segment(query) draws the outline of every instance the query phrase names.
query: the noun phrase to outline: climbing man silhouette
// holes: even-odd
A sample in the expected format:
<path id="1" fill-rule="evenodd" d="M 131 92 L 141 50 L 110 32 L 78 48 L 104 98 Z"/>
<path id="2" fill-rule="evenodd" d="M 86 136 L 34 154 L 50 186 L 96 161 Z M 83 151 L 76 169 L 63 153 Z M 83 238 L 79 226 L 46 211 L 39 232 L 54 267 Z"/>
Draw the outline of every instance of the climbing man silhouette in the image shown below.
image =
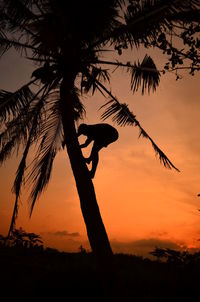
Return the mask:
<path id="1" fill-rule="evenodd" d="M 115 128 L 108 124 L 104 123 L 89 125 L 83 123 L 79 125 L 77 136 L 83 135 L 87 136 L 85 143 L 81 144 L 80 147 L 83 148 L 87 147 L 92 141 L 94 141 L 91 153 L 89 157 L 90 158 L 85 158 L 87 164 L 89 164 L 92 160 L 92 167 L 90 173 L 90 177 L 93 178 L 95 174 L 99 159 L 99 155 L 98 154 L 100 150 L 104 147 L 106 147 L 110 144 L 117 140 L 119 136 L 118 132 Z"/>

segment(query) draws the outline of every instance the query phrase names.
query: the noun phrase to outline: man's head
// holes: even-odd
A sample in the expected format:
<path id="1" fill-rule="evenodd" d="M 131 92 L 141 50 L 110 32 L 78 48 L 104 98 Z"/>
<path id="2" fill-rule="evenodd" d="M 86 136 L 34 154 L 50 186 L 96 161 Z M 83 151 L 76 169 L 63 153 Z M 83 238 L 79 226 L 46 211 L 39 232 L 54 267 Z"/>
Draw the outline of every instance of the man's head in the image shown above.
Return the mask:
<path id="1" fill-rule="evenodd" d="M 84 135 L 88 134 L 87 133 L 87 131 L 88 125 L 83 123 L 79 125 L 78 130 L 78 136 L 83 134 Z"/>

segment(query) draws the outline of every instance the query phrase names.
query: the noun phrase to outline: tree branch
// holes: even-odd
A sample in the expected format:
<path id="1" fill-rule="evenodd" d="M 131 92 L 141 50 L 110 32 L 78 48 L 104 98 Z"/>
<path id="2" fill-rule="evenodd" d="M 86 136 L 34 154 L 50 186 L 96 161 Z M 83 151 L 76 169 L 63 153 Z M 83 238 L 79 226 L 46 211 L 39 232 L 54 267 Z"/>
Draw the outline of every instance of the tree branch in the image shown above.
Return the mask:
<path id="1" fill-rule="evenodd" d="M 136 69 L 140 69 L 145 71 L 149 71 L 157 73 L 161 71 L 161 70 L 154 69 L 152 68 L 137 66 L 133 65 L 128 62 L 128 63 L 117 62 L 109 61 L 108 61 L 99 60 L 94 63 L 96 64 L 106 64 L 120 67 L 124 67 Z"/>

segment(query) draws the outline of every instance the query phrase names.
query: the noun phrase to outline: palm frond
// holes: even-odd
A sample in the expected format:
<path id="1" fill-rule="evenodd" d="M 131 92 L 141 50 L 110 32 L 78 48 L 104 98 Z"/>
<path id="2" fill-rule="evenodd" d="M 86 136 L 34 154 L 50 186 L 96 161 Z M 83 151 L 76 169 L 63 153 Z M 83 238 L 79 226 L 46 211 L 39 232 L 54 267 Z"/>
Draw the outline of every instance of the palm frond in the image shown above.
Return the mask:
<path id="1" fill-rule="evenodd" d="M 6 53 L 9 49 L 10 48 L 12 47 L 10 41 L 2 30 L 1 28 L 0 33 L 0 58 L 2 57 L 4 53 Z M 1 21 L 1 26 L 3 26 L 2 23 Z"/>
<path id="2" fill-rule="evenodd" d="M 21 54 L 19 55 L 21 55 L 25 54 L 27 57 L 27 51 L 30 50 L 31 50 L 37 53 L 38 51 L 38 49 L 31 45 L 32 44 L 21 42 L 19 41 L 14 38 L 13 39 L 9 39 L 5 34 L 6 33 L 0 32 L 0 57 L 7 51 L 12 47 L 14 47 L 15 50 Z"/>
<path id="3" fill-rule="evenodd" d="M 32 118 L 34 109 L 32 108 L 35 108 L 37 103 L 33 101 L 31 104 L 27 104 L 20 112 L 19 114 L 10 121 L 6 122 L 4 125 L 4 130 L 1 132 L 0 137 L 0 151 L 2 147 L 16 132 L 20 139 L 22 139 L 22 144 L 24 140 L 24 142 L 26 142 L 27 134 L 28 133 L 32 123 Z"/>
<path id="4" fill-rule="evenodd" d="M 179 171 L 168 158 L 164 153 L 156 144 L 153 140 L 141 126 L 135 115 L 130 111 L 127 104 L 121 104 L 115 97 L 114 98 L 110 92 L 109 94 L 112 98 L 110 101 L 103 105 L 100 109 L 107 107 L 105 111 L 100 117 L 104 120 L 108 118 L 112 117 L 113 122 L 116 122 L 118 125 L 123 126 L 127 125 L 134 126 L 138 127 L 140 132 L 138 137 L 143 137 L 147 139 L 151 142 L 153 148 L 160 161 L 164 166 L 165 167 L 170 169 L 174 168 L 177 171 Z M 108 92 L 107 88 L 106 90 L 105 88 L 106 92 Z"/>
<path id="5" fill-rule="evenodd" d="M 49 150 L 49 152 L 45 153 L 44 156 L 42 156 L 41 160 L 37 162 L 37 170 L 38 176 L 35 175 L 34 179 L 34 185 L 31 193 L 29 198 L 31 203 L 30 210 L 30 217 L 32 214 L 35 203 L 37 199 L 45 188 L 49 182 L 51 174 L 53 163 L 55 156 L 56 155 L 55 150 Z M 34 173 L 35 174 L 36 174 L 36 167 Z"/>
<path id="6" fill-rule="evenodd" d="M 84 74 L 83 75 L 81 81 L 81 91 L 82 93 L 84 88 L 84 92 L 88 93 L 91 89 L 92 90 L 92 94 L 94 94 L 97 88 L 95 81 L 97 80 L 101 82 L 106 82 L 106 81 L 110 82 L 110 77 L 108 72 L 106 69 L 98 68 L 100 67 L 91 66 L 91 70 L 86 70 L 88 71 Z"/>
<path id="7" fill-rule="evenodd" d="M 44 108 L 44 102 L 49 93 L 44 91 L 45 87 L 43 86 L 37 93 L 33 95 L 32 102 L 23 108 L 19 113 L 19 115 L 14 118 L 10 121 L 5 124 L 4 130 L 0 135 L 0 164 L 2 164 L 5 160 L 11 156 L 13 151 L 18 150 L 20 144 L 25 145 L 27 144 L 27 140 L 28 134 L 31 131 L 32 140 L 36 142 L 40 133 L 40 128 L 44 113 L 43 114 Z M 39 94 L 43 89 L 43 94 L 38 100 L 37 98 Z"/>
<path id="8" fill-rule="evenodd" d="M 27 106 L 33 99 L 35 95 L 34 94 L 31 90 L 30 91 L 29 85 L 33 83 L 36 80 L 34 80 L 25 85 L 15 92 L 9 92 L 4 90 L 0 90 L 0 121 L 6 121 L 12 119 L 12 118 L 17 116 L 23 108 Z"/>
<path id="9" fill-rule="evenodd" d="M 118 68 L 125 68 L 127 72 L 131 74 L 131 88 L 134 92 L 138 90 L 141 85 L 142 87 L 142 95 L 147 89 L 150 94 L 150 89 L 154 92 L 159 84 L 160 80 L 160 72 L 156 67 L 155 63 L 154 62 L 150 56 L 146 55 L 141 64 L 140 62 L 132 64 L 129 62 L 124 63 L 117 60 L 115 61 L 110 61 L 98 60 L 97 59 L 96 64 L 102 64 L 106 65 L 115 66 L 115 70 L 113 72 Z"/>
<path id="10" fill-rule="evenodd" d="M 124 16 L 126 23 L 120 26 L 113 31 L 112 36 L 107 37 L 108 40 L 113 38 L 113 43 L 118 46 L 124 43 L 129 43 L 132 48 L 134 44 L 137 48 L 141 43 L 145 44 L 149 44 L 156 39 L 157 35 L 163 31 L 163 29 L 170 29 L 173 24 L 172 22 L 187 21 L 186 15 L 190 15 L 189 22 L 196 20 L 196 12 L 200 9 L 200 5 L 199 0 L 190 0 L 192 1 L 184 0 L 142 0 L 140 1 L 130 1 Z M 192 15 L 194 17 L 192 20 Z"/>
<path id="11" fill-rule="evenodd" d="M 0 151 L 0 165 L 12 155 L 12 152 L 15 146 L 18 141 L 18 137 L 16 133 L 15 135 L 12 136 L 9 141 L 6 142 L 3 146 Z"/>
<path id="12" fill-rule="evenodd" d="M 102 119 L 105 120 L 110 117 L 112 117 L 112 121 L 117 123 L 118 125 L 122 126 L 129 125 L 133 125 L 135 121 L 135 115 L 131 112 L 130 112 L 127 104 L 121 104 L 117 102 L 114 102 L 112 98 L 111 100 L 99 108 L 101 109 L 105 107 L 107 107 L 107 108 L 101 116 Z"/>
<path id="13" fill-rule="evenodd" d="M 8 238 L 9 237 L 16 223 L 16 221 L 18 214 L 19 202 L 21 187 L 23 183 L 24 179 L 25 181 L 24 175 L 26 168 L 26 161 L 29 151 L 31 144 L 37 140 L 40 132 L 41 118 L 41 112 L 46 95 L 45 94 L 45 87 L 42 87 L 43 93 L 42 97 L 36 103 L 32 109 L 31 107 L 31 112 L 24 115 L 25 121 L 21 120 L 22 116 L 18 116 L 17 120 L 19 119 L 18 123 L 16 125 L 16 120 L 11 122 L 12 126 L 10 125 L 11 129 L 14 126 L 14 127 L 18 126 L 22 127 L 22 130 L 25 126 L 29 132 L 29 137 L 26 143 L 26 144 L 21 161 L 18 167 L 16 174 L 16 176 L 12 190 L 15 195 L 15 201 L 13 213 L 8 234 Z M 21 144 L 20 137 L 23 136 L 23 133 L 26 137 L 26 130 L 25 131 L 25 135 L 23 131 L 19 131 L 18 134 L 17 138 L 18 138 Z M 35 99 L 40 92 L 42 90 L 39 90 L 39 92 L 35 95 Z M 14 129 L 14 133 L 17 133 L 15 127 Z M 29 126 L 29 123 L 30 119 L 31 121 Z M 7 130 L 10 130 L 9 126 Z M 30 131 L 29 129 L 30 126 Z M 38 129 L 39 126 L 39 131 Z"/>
<path id="14" fill-rule="evenodd" d="M 4 2 L 4 10 L 7 14 L 7 15 L 18 23 L 23 25 L 31 21 L 36 19 L 38 17 L 34 14 L 33 10 L 30 9 L 30 2 L 28 7 L 27 3 L 30 1 L 12 0 L 7 0 L 5 1 Z"/>
<path id="15" fill-rule="evenodd" d="M 30 103 L 32 104 L 28 104 L 20 111 L 19 115 L 14 118 L 10 121 L 5 123 L 3 128 L 5 129 L 0 133 L 0 152 L 2 152 L 6 144 L 14 139 L 15 144 L 13 144 L 13 148 L 17 147 L 21 144 L 26 146 L 28 134 L 32 126 L 34 125 L 35 129 L 34 133 L 35 137 L 39 131 L 37 129 L 41 123 L 42 115 L 42 106 L 40 100 L 35 99 L 35 100 Z M 36 121 L 34 123 L 34 117 L 36 117 Z"/>
<path id="16" fill-rule="evenodd" d="M 17 217 L 18 216 L 19 202 L 21 187 L 23 182 L 25 169 L 26 169 L 26 161 L 29 150 L 30 149 L 31 141 L 32 138 L 31 135 L 33 128 L 33 126 L 31 132 L 30 130 L 29 138 L 27 142 L 26 146 L 24 150 L 23 155 L 17 170 L 16 175 L 16 176 L 12 190 L 15 195 L 15 199 L 14 208 L 10 225 L 9 229 L 8 236 L 9 237 L 13 230 L 15 226 Z"/>
<path id="17" fill-rule="evenodd" d="M 30 214 L 31 216 L 36 201 L 42 192 L 46 187 L 50 179 L 53 163 L 55 157 L 58 151 L 62 145 L 64 135 L 63 134 L 62 121 L 60 113 L 59 102 L 53 104 L 53 105 L 50 109 L 50 113 L 47 117 L 41 128 L 41 140 L 39 148 L 36 156 L 32 163 L 32 167 L 28 177 L 28 181 L 33 184 L 32 190 L 30 194 L 29 200 L 31 204 L 30 209 Z"/>
<path id="18" fill-rule="evenodd" d="M 26 109 L 24 107 L 23 113 L 22 113 L 14 119 L 9 122 L 5 124 L 4 129 L 0 134 L 0 155 L 2 163 L 11 153 L 13 148 L 13 150 L 18 150 L 20 144 L 26 144 L 27 140 L 27 134 L 29 130 L 31 122 L 26 116 L 25 112 L 25 110 L 27 114 L 28 110 L 29 110 L 28 105 Z M 10 150 L 9 152 L 7 151 Z"/>
<path id="19" fill-rule="evenodd" d="M 12 19 L 12 17 L 6 14 L 5 11 L 4 11 L 0 9 L 0 23 L 1 27 L 3 25 L 2 29 L 6 29 L 6 33 L 7 32 L 14 34 L 17 32 L 20 32 L 24 39 L 28 42 L 30 36 L 31 37 L 36 37 L 35 33 L 30 30 L 27 24 L 27 27 L 26 25 L 16 21 L 16 19 Z"/>
<path id="20" fill-rule="evenodd" d="M 175 22 L 180 22 L 186 24 L 190 24 L 194 22 L 197 23 L 195 22 L 199 23 L 200 15 L 200 7 L 199 7 L 196 9 L 180 12 L 178 12 L 174 17 L 173 15 L 172 21 Z"/>
<path id="21" fill-rule="evenodd" d="M 159 84 L 160 80 L 160 73 L 157 69 L 155 64 L 151 57 L 147 55 L 146 54 L 141 64 L 138 60 L 138 64 L 135 63 L 133 68 L 129 68 L 129 69 L 131 73 L 131 88 L 134 92 L 138 91 L 139 87 L 142 87 L 142 94 L 144 94 L 146 90 L 150 93 L 150 90 L 155 91 Z"/>

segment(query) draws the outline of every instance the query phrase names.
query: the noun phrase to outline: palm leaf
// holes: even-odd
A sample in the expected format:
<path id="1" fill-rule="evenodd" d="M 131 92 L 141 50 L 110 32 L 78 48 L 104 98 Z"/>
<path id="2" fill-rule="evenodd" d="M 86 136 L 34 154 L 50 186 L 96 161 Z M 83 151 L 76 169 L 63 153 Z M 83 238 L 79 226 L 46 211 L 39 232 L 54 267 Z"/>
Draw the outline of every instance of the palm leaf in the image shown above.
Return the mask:
<path id="1" fill-rule="evenodd" d="M 82 93 L 84 88 L 84 92 L 87 93 L 91 91 L 92 89 L 92 95 L 94 94 L 97 88 L 96 81 L 96 80 L 102 82 L 106 82 L 106 81 L 110 82 L 110 77 L 108 71 L 105 69 L 100 68 L 95 66 L 91 66 L 91 70 L 87 70 L 82 76 L 81 83 L 81 91 Z"/>
<path id="2" fill-rule="evenodd" d="M 28 27 L 28 25 L 26 28 L 26 25 L 16 21 L 16 19 L 12 19 L 12 17 L 6 14 L 5 11 L 0 9 L 0 23 L 2 30 L 7 30 L 5 31 L 13 34 L 17 32 L 21 32 L 22 36 L 27 39 L 26 40 L 28 43 L 29 36 L 32 37 L 36 36 L 35 35 Z"/>
<path id="3" fill-rule="evenodd" d="M 129 43 L 131 47 L 135 44 L 137 48 L 140 44 L 140 43 L 149 44 L 163 31 L 163 28 L 170 29 L 173 24 L 172 22 L 187 21 L 186 15 L 190 15 L 189 22 L 197 19 L 196 15 L 197 15 L 196 11 L 199 10 L 200 6 L 199 0 L 191 0 L 189 3 L 188 0 L 144 0 L 138 1 L 136 6 L 136 1 L 130 1 L 130 5 L 127 6 L 127 10 L 124 16 L 126 24 L 122 24 L 117 28 L 115 28 L 110 36 L 106 37 L 104 41 L 112 39 L 114 44 L 118 46 L 119 45 L 124 43 Z M 99 44 L 104 42 L 102 41 L 99 41 Z M 194 16 L 194 19 L 191 17 Z"/>
<path id="4" fill-rule="evenodd" d="M 27 135 L 30 131 L 30 129 L 34 126 L 32 133 L 32 135 L 36 141 L 40 130 L 40 126 L 42 118 L 42 112 L 44 104 L 45 98 L 49 95 L 44 92 L 39 101 L 37 98 L 40 92 L 45 89 L 44 85 L 36 94 L 31 94 L 31 99 L 29 103 L 23 103 L 23 108 L 18 108 L 14 114 L 10 114 L 9 118 L 12 120 L 4 123 L 4 129 L 0 135 L 0 165 L 4 161 L 11 156 L 13 150 L 18 150 L 20 144 L 27 145 Z M 7 111 L 12 112 L 11 109 L 13 110 L 13 107 Z"/>
<path id="5" fill-rule="evenodd" d="M 13 142 L 12 143 L 10 147 L 14 148 L 18 148 L 20 144 L 25 145 L 27 144 L 27 140 L 28 134 L 33 125 L 35 126 L 34 130 L 32 134 L 35 138 L 36 139 L 39 132 L 39 130 L 42 118 L 42 108 L 43 104 L 41 100 L 37 101 L 37 95 L 35 95 L 33 100 L 32 100 L 31 104 L 27 104 L 20 112 L 19 115 L 14 118 L 10 121 L 5 123 L 4 128 L 4 129 L 0 134 L 0 154 L 4 154 L 5 146 L 11 142 Z M 34 122 L 34 119 L 36 119 L 36 122 Z M 3 162 L 3 157 L 2 160 Z"/>
<path id="6" fill-rule="evenodd" d="M 17 141 L 18 143 L 18 137 L 16 133 L 10 140 L 5 143 L 1 149 L 0 154 L 0 165 L 12 155 L 13 148 L 15 147 L 16 143 Z"/>
<path id="7" fill-rule="evenodd" d="M 0 57 L 7 51 L 12 47 L 14 47 L 15 50 L 21 54 L 19 55 L 21 55 L 25 54 L 27 57 L 27 51 L 30 50 L 31 50 L 37 53 L 39 51 L 35 47 L 28 43 L 21 42 L 18 40 L 17 40 L 14 38 L 9 39 L 5 34 L 6 33 L 0 32 Z"/>
<path id="8" fill-rule="evenodd" d="M 9 92 L 5 93 L 9 95 L 12 95 L 12 97 L 6 99 L 6 101 L 1 105 L 5 105 L 2 111 L 2 120 L 7 118 L 6 114 L 10 113 L 9 117 L 11 120 L 7 122 L 3 123 L 3 130 L 0 134 L 0 163 L 9 158 L 12 153 L 13 149 L 15 150 L 19 148 L 20 144 L 27 144 L 27 134 L 30 130 L 30 129 L 33 124 L 33 116 L 36 115 L 37 119 L 37 128 L 40 123 L 41 116 L 38 110 L 38 103 L 36 99 L 37 94 L 30 93 L 31 97 L 29 103 L 26 98 L 25 101 L 23 98 L 19 99 L 15 96 L 13 99 L 13 94 Z M 19 100 L 19 104 L 15 105 L 11 104 L 10 108 L 9 106 L 10 100 Z M 21 93 L 17 94 L 21 96 Z M 37 114 L 35 113 L 37 108 Z M 28 89 L 28 93 L 30 92 Z"/>
<path id="9" fill-rule="evenodd" d="M 36 80 L 34 80 L 25 85 L 15 92 L 14 93 L 3 90 L 0 90 L 0 122 L 4 121 L 12 119 L 12 118 L 17 116 L 23 108 L 28 106 L 35 96 L 35 94 L 30 90 L 29 85 L 33 83 Z"/>
<path id="10" fill-rule="evenodd" d="M 2 30 L 2 29 L 1 27 L 0 34 L 0 58 L 1 58 L 3 54 L 7 51 L 8 51 L 11 46 L 11 43 L 10 42 Z M 1 25 L 2 27 L 2 23 L 1 21 Z"/>
<path id="11" fill-rule="evenodd" d="M 27 133 L 29 132 L 32 122 L 32 120 L 33 112 L 36 106 L 36 104 L 35 103 L 33 108 L 33 103 L 29 104 L 23 108 L 20 112 L 18 116 L 14 117 L 11 121 L 6 122 L 4 125 L 4 130 L 1 132 L 0 137 L 0 151 L 4 144 L 8 141 L 17 133 L 18 137 L 21 142 L 26 144 L 27 138 Z M 39 119 L 40 117 L 38 114 L 38 122 L 39 124 Z"/>
<path id="12" fill-rule="evenodd" d="M 140 132 L 138 137 L 143 137 L 149 140 L 151 143 L 156 154 L 159 158 L 160 162 L 167 168 L 171 169 L 173 168 L 177 171 L 179 171 L 168 158 L 161 149 L 157 146 L 153 140 L 141 126 L 136 117 L 129 109 L 127 104 L 122 104 L 114 98 L 115 99 L 112 99 L 101 107 L 101 109 L 105 107 L 107 107 L 105 111 L 100 117 L 104 120 L 110 117 L 112 117 L 113 122 L 116 122 L 118 125 L 123 126 L 127 125 L 134 126 L 138 127 Z"/>
<path id="13" fill-rule="evenodd" d="M 15 201 L 13 213 L 12 217 L 8 234 L 8 238 L 9 237 L 16 223 L 16 220 L 18 215 L 18 211 L 19 205 L 18 205 L 20 194 L 22 184 L 24 179 L 24 175 L 26 168 L 26 161 L 29 151 L 31 145 L 37 138 L 39 132 L 37 128 L 39 127 L 40 129 L 41 119 L 41 110 L 43 106 L 43 102 L 45 98 L 45 94 L 43 91 L 43 95 L 36 104 L 32 110 L 31 115 L 27 113 L 27 115 L 25 115 L 26 119 L 24 126 L 28 128 L 29 130 L 29 126 L 31 125 L 29 132 L 29 137 L 20 163 L 17 170 L 16 176 L 12 190 L 15 195 Z M 30 117 L 31 119 L 31 124 L 29 125 L 28 124 Z M 23 122 L 19 123 L 20 127 L 23 126 Z M 35 95 L 35 99 L 38 93 L 39 94 L 41 90 L 39 90 L 39 92 Z M 15 128 L 15 132 L 16 134 L 16 130 Z M 19 134 L 22 132 L 18 132 Z"/>
<path id="14" fill-rule="evenodd" d="M 32 163 L 32 167 L 28 177 L 28 181 L 33 184 L 32 190 L 30 194 L 29 201 L 31 202 L 30 213 L 31 216 L 36 201 L 49 182 L 54 159 L 59 149 L 61 148 L 63 140 L 63 135 L 62 120 L 60 115 L 59 102 L 53 104 L 53 105 L 50 109 L 50 113 L 47 117 L 41 128 L 41 133 L 42 133 L 40 145 L 38 149 L 37 155 Z"/>
<path id="15" fill-rule="evenodd" d="M 127 72 L 131 74 L 131 88 L 134 92 L 138 90 L 141 85 L 142 87 L 142 95 L 147 89 L 150 94 L 150 89 L 154 92 L 159 84 L 160 80 L 160 74 L 159 69 L 158 71 L 154 62 L 150 56 L 146 55 L 141 64 L 140 62 L 132 64 L 129 62 L 124 63 L 117 60 L 115 61 L 110 61 L 98 60 L 97 59 L 96 64 L 104 64 L 114 66 L 116 67 L 114 71 L 113 72 L 118 68 L 126 68 Z"/>
<path id="16" fill-rule="evenodd" d="M 30 5 L 30 1 L 12 0 L 9 0 L 5 1 L 4 2 L 4 9 L 8 16 L 14 20 L 18 23 L 23 25 L 31 21 L 36 19 L 37 17 L 34 13 L 32 9 L 29 9 Z M 27 4 L 29 1 L 29 7 Z M 5 3 L 6 2 L 6 6 Z"/>
<path id="17" fill-rule="evenodd" d="M 138 29 L 139 33 L 137 34 L 141 34 L 140 29 L 144 29 L 144 25 L 149 24 L 146 28 L 148 32 L 155 29 L 163 26 L 166 27 L 171 26 L 170 22 L 174 20 L 177 21 L 179 15 L 181 22 L 181 14 L 189 13 L 195 12 L 200 5 L 199 0 L 191 0 L 188 4 L 188 0 L 143 0 L 138 3 L 137 7 L 135 7 L 135 3 L 131 3 L 128 7 L 126 14 L 125 12 L 125 17 L 127 24 L 128 29 L 133 35 Z M 142 25 L 143 22 L 143 27 Z"/>
<path id="18" fill-rule="evenodd" d="M 121 104 L 113 101 L 113 99 L 110 100 L 110 101 L 103 105 L 100 109 L 105 108 L 103 107 L 108 107 L 105 111 L 101 116 L 102 119 L 105 120 L 110 117 L 112 117 L 112 121 L 117 123 L 118 125 L 122 126 L 129 125 L 133 125 L 135 121 L 135 115 L 129 111 L 128 106 L 127 104 Z"/>
<path id="19" fill-rule="evenodd" d="M 30 116 L 28 112 L 29 109 L 27 105 L 23 110 L 18 116 L 9 122 L 5 124 L 5 128 L 0 135 L 0 152 L 1 162 L 3 162 L 10 154 L 11 156 L 12 149 L 18 149 L 21 143 L 22 144 L 26 144 L 27 142 L 27 133 L 28 133 L 32 123 L 32 119 L 27 118 L 30 117 Z M 39 114 L 38 116 L 38 121 L 39 119 Z"/>
<path id="20" fill-rule="evenodd" d="M 189 23 L 195 22 L 199 23 L 200 17 L 200 7 L 199 7 L 196 9 L 190 10 L 177 13 L 172 19 L 172 21 L 176 22 L 177 21 L 182 21 L 182 23 L 187 24 L 191 24 Z"/>
<path id="21" fill-rule="evenodd" d="M 9 237 L 15 226 L 18 213 L 19 203 L 18 205 L 20 195 L 21 187 L 23 182 L 24 174 L 26 167 L 26 160 L 29 150 L 31 143 L 31 131 L 29 135 L 29 138 L 26 146 L 20 163 L 17 170 L 16 176 L 12 190 L 15 195 L 15 201 L 13 213 L 12 217 L 8 234 L 8 238 Z"/>
<path id="22" fill-rule="evenodd" d="M 31 107 L 29 103 L 22 103 L 24 106 L 20 112 L 19 110 L 19 115 L 15 118 L 4 125 L 6 127 L 0 135 L 0 165 L 7 159 L 11 156 L 13 150 L 19 149 L 20 144 L 27 144 L 27 135 L 32 127 L 31 134 L 33 141 L 37 141 L 40 131 L 41 122 L 43 117 L 42 109 L 44 111 L 44 102 L 48 96 L 49 90 L 45 91 L 45 85 L 35 94 L 31 94 L 32 100 Z M 38 94 L 43 90 L 43 94 L 38 101 L 37 98 Z M 10 114 L 15 110 L 11 105 Z M 13 115 L 17 113 L 14 112 Z"/>
<path id="23" fill-rule="evenodd" d="M 142 87 L 142 93 L 143 95 L 147 89 L 149 94 L 151 89 L 154 92 L 159 84 L 160 80 L 160 74 L 156 67 L 155 63 L 154 62 L 150 56 L 146 55 L 145 56 L 141 64 L 138 60 L 138 64 L 135 63 L 133 68 L 128 68 L 131 72 L 131 88 L 134 92 L 138 91 L 139 87 Z"/>

